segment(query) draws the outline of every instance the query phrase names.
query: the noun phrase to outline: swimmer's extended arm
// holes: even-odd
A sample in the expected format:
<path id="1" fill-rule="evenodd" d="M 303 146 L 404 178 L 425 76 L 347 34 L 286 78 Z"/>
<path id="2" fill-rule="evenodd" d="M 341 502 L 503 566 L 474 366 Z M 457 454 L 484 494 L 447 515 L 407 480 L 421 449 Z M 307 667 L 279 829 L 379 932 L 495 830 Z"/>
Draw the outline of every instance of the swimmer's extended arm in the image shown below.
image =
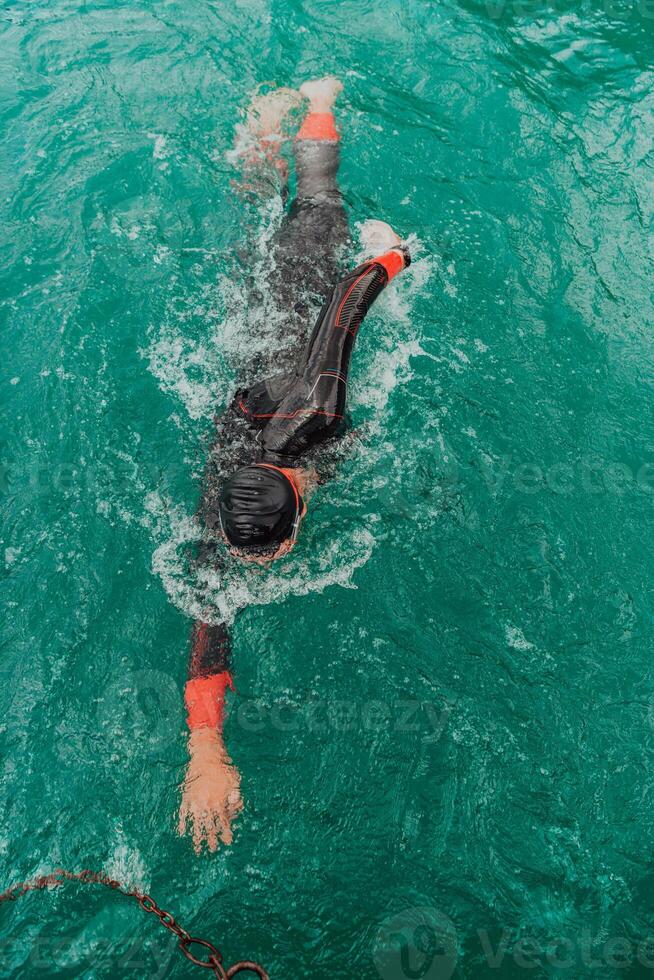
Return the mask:
<path id="1" fill-rule="evenodd" d="M 358 330 L 372 304 L 392 279 L 410 264 L 410 255 L 406 246 L 398 246 L 381 255 L 362 264 L 344 277 L 335 285 L 324 304 L 294 379 L 279 402 L 260 417 L 267 420 L 260 441 L 265 457 L 283 466 L 287 460 L 297 459 L 304 451 L 335 434 L 342 428 L 346 402 L 348 371 L 352 351 Z M 257 419 L 257 406 L 244 405 L 244 411 Z"/>
<path id="2" fill-rule="evenodd" d="M 230 669 L 230 644 L 228 630 L 225 624 L 213 625 L 196 620 L 191 635 L 191 649 L 185 693 L 188 726 L 191 733 L 206 727 L 222 733 L 225 693 L 227 688 L 234 689 Z M 216 422 L 216 433 L 205 469 L 202 495 L 197 517 L 203 526 L 206 537 L 199 546 L 195 564 L 200 568 L 212 567 L 220 561 L 221 553 L 216 540 L 219 533 L 218 498 L 220 482 L 220 471 L 217 462 L 235 451 L 233 447 L 241 444 L 238 426 L 242 424 L 237 407 L 233 402 Z"/>
<path id="3" fill-rule="evenodd" d="M 198 621 L 194 624 L 191 640 L 191 652 L 187 682 L 185 688 L 185 702 L 187 710 L 187 723 L 190 732 L 206 727 L 222 732 L 224 712 L 225 693 L 227 689 L 234 689 L 230 666 L 230 648 L 228 630 L 224 624 L 212 625 Z"/>
<path id="4" fill-rule="evenodd" d="M 233 682 L 230 670 L 230 640 L 226 624 L 213 625 L 196 620 L 191 635 L 191 650 L 185 694 L 188 725 L 191 732 L 207 727 L 222 733 L 225 693 L 228 687 L 233 690 Z M 197 517 L 204 530 L 204 539 L 199 546 L 195 564 L 202 569 L 216 566 L 221 560 L 222 550 L 218 542 L 220 531 L 218 504 L 222 470 L 226 467 L 237 467 L 245 463 L 241 457 L 243 440 L 242 435 L 243 418 L 238 406 L 238 396 L 216 420 L 215 437 L 211 447 L 204 474 L 202 495 Z"/>
<path id="5" fill-rule="evenodd" d="M 190 829 L 197 853 L 205 841 L 210 851 L 216 850 L 219 837 L 227 845 L 232 839 L 231 822 L 242 807 L 240 792 L 240 775 L 232 763 L 223 740 L 223 725 L 226 690 L 234 688 L 230 668 L 230 641 L 227 627 L 223 624 L 212 625 L 198 620 L 193 626 L 188 674 L 185 690 L 185 701 L 187 712 L 189 761 L 184 782 L 179 823 L 180 835 Z M 201 502 L 198 517 L 204 528 L 205 538 L 199 548 L 196 563 L 199 567 L 211 567 L 220 561 L 221 550 L 216 543 L 219 530 L 217 506 L 220 472 L 217 462 L 225 459 L 238 465 L 238 454 L 242 441 L 239 430 L 243 426 L 242 415 L 234 402 L 217 422 L 215 439 L 206 468 Z"/>
<path id="6" fill-rule="evenodd" d="M 179 824 L 179 831 L 181 835 L 190 827 L 196 852 L 200 851 L 205 840 L 210 851 L 216 851 L 219 837 L 226 845 L 232 841 L 231 823 L 242 807 L 240 792 L 240 775 L 233 765 L 225 746 L 222 733 L 226 690 L 233 687 L 229 664 L 229 639 L 226 626 L 196 622 L 193 629 L 189 675 L 185 690 L 185 699 L 189 732 L 189 761 L 184 782 Z"/>
<path id="7" fill-rule="evenodd" d="M 343 277 L 332 289 L 324 304 L 312 334 L 299 370 L 304 378 L 310 381 L 326 376 L 323 372 L 333 371 L 346 378 L 354 340 L 363 321 L 370 308 L 383 290 L 397 274 L 409 265 L 411 260 L 408 248 L 402 245 L 363 263 Z"/>

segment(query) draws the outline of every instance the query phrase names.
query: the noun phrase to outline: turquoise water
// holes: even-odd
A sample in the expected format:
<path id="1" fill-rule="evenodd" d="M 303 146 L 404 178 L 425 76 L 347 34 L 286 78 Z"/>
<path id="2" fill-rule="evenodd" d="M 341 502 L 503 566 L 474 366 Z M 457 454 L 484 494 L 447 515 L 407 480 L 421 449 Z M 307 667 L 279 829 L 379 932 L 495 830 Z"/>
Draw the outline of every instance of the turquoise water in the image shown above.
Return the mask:
<path id="1" fill-rule="evenodd" d="M 217 940 L 227 959 L 255 956 L 278 978 L 647 977 L 653 973 L 654 726 L 650 531 L 654 483 L 652 392 L 652 187 L 654 11 L 650 3 L 372 2 L 25 2 L 0 7 L 0 313 L 3 332 L 1 474 L 3 585 L 1 878 L 5 884 L 60 866 L 101 868 L 148 890 L 194 933 Z M 264 258 L 280 212 L 238 196 L 229 151 L 246 105 L 259 82 L 293 85 L 331 71 L 346 83 L 336 112 L 344 136 L 341 182 L 352 224 L 380 216 L 412 240 L 417 261 L 381 299 L 360 335 L 353 366 L 352 413 L 359 437 L 334 483 L 319 490 L 293 557 L 268 574 L 233 570 L 208 588 L 217 613 L 233 617 L 237 692 L 226 728 L 247 803 L 230 850 L 198 858 L 174 828 L 186 751 L 182 700 L 190 619 L 208 591 L 187 568 L 196 502 L 214 412 L 231 396 L 241 357 L 270 338 L 267 316 L 246 306 L 246 272 Z M 198 977 L 151 920 L 112 896 L 69 887 L 1 908 L 3 977 Z"/>

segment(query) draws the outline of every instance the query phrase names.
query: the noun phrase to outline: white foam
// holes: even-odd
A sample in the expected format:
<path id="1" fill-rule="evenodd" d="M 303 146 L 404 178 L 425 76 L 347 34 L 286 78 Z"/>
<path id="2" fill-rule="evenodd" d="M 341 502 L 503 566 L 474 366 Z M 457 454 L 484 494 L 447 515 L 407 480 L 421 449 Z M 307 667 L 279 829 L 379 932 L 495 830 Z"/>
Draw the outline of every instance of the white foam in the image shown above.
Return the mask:
<path id="1" fill-rule="evenodd" d="M 171 253 L 170 248 L 164 245 L 160 244 L 157 246 L 153 260 L 156 265 L 159 265 L 166 261 L 170 257 Z"/>
<path id="2" fill-rule="evenodd" d="M 152 133 L 148 133 L 148 138 L 153 140 L 153 159 L 161 161 L 166 159 L 168 155 L 167 144 L 167 138 L 161 134 Z"/>
<path id="3" fill-rule="evenodd" d="M 152 344 L 147 353 L 150 371 L 158 378 L 162 390 L 181 401 L 191 419 L 199 419 L 210 415 L 217 401 L 218 393 L 212 384 L 213 374 L 211 362 L 212 356 L 204 343 L 185 337 L 181 331 L 173 329 L 164 331 Z"/>
<path id="4" fill-rule="evenodd" d="M 108 876 L 121 882 L 125 887 L 146 890 L 150 886 L 145 865 L 139 851 L 135 848 L 130 848 L 126 843 L 120 843 L 115 847 L 112 855 L 104 866 L 104 871 Z"/>
<path id="5" fill-rule="evenodd" d="M 188 558 L 202 531 L 196 521 L 179 506 L 155 493 L 150 493 L 146 501 L 146 508 L 151 519 L 150 527 L 161 540 L 153 555 L 152 570 L 160 578 L 169 597 L 176 607 L 192 618 L 210 622 L 231 623 L 239 610 L 248 606 L 282 601 L 289 596 L 320 592 L 333 585 L 354 589 L 353 573 L 367 562 L 374 547 L 374 536 L 366 529 L 356 529 L 345 537 L 334 529 L 323 550 L 312 550 L 308 555 L 299 547 L 283 560 L 265 568 L 254 564 L 225 560 L 223 568 L 212 567 L 201 569 L 194 575 L 190 573 Z"/>
<path id="6" fill-rule="evenodd" d="M 361 406 L 374 410 L 375 416 L 373 423 L 375 431 L 383 426 L 383 414 L 392 393 L 398 385 L 408 383 L 413 376 L 410 363 L 412 357 L 426 354 L 417 339 L 400 340 L 389 350 L 378 349 L 375 353 L 364 380 L 360 379 L 358 384 L 352 387 L 350 407 Z"/>
<path id="7" fill-rule="evenodd" d="M 223 153 L 216 153 L 216 159 L 222 158 L 228 163 L 233 166 L 239 165 L 243 158 L 247 156 L 249 152 L 255 151 L 257 147 L 257 142 L 248 126 L 243 123 L 238 123 L 235 128 L 235 139 L 233 148 Z"/>
<path id="8" fill-rule="evenodd" d="M 155 333 L 148 347 L 139 352 L 148 359 L 149 368 L 159 382 L 161 390 L 178 399 L 191 419 L 211 418 L 219 405 L 223 404 L 231 392 L 233 372 L 256 354 L 283 349 L 284 317 L 264 291 L 261 304 L 250 304 L 244 284 L 226 273 L 204 287 L 185 304 L 178 304 Z M 281 199 L 273 199 L 267 205 L 252 249 L 251 274 L 255 281 L 265 283 L 273 270 L 271 242 L 284 214 Z M 190 333 L 188 321 L 192 318 L 201 325 L 194 335 Z M 206 252 L 206 258 L 213 259 L 213 252 Z M 168 255 L 158 255 L 160 262 Z"/>
<path id="9" fill-rule="evenodd" d="M 535 649 L 534 645 L 526 639 L 521 629 L 508 624 L 505 627 L 505 635 L 507 644 L 514 649 L 521 651 L 526 651 Z"/>

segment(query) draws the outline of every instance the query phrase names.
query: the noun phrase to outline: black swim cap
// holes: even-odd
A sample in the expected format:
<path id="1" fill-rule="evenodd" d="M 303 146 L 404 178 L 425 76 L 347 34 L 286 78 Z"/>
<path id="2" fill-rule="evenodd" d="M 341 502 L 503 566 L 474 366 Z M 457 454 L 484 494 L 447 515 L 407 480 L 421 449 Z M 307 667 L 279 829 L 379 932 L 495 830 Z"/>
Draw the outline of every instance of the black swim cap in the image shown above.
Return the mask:
<path id="1" fill-rule="evenodd" d="M 293 525 L 298 513 L 298 497 L 291 479 L 278 470 L 265 466 L 249 465 L 238 470 L 223 484 L 219 505 L 222 528 L 230 544 L 236 547 L 257 550 L 279 545 L 292 534 Z"/>

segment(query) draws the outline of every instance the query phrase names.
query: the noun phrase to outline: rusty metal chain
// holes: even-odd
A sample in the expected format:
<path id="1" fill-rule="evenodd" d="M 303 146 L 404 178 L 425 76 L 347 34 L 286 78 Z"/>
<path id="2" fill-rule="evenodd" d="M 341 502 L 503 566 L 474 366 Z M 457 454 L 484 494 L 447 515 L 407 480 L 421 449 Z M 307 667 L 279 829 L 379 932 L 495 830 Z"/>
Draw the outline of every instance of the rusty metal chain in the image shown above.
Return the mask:
<path id="1" fill-rule="evenodd" d="M 218 980 L 231 980 L 241 973 L 250 972 L 255 974 L 262 980 L 269 980 L 269 975 L 260 964 L 252 961 L 240 961 L 227 968 L 223 965 L 222 953 L 208 940 L 191 936 L 176 920 L 170 912 L 160 909 L 152 897 L 136 889 L 127 889 L 118 881 L 104 874 L 86 869 L 80 872 L 73 872 L 56 868 L 54 872 L 12 886 L 0 894 L 0 902 L 13 901 L 28 892 L 60 885 L 67 881 L 72 881 L 84 884 L 100 884 L 119 892 L 127 897 L 134 898 L 144 912 L 154 914 L 164 927 L 177 937 L 180 950 L 189 961 L 198 967 L 210 969 Z M 202 947 L 205 951 L 206 959 L 201 959 L 191 951 L 191 946 Z"/>

